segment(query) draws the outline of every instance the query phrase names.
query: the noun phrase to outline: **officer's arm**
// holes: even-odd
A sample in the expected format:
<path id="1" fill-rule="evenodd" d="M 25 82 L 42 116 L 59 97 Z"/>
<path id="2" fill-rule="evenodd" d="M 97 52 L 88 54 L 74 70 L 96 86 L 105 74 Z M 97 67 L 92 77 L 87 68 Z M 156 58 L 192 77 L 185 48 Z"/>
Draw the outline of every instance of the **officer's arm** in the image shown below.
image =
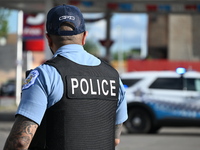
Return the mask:
<path id="1" fill-rule="evenodd" d="M 117 124 L 119 125 L 115 125 L 115 146 L 117 146 L 120 142 L 120 137 L 122 129 L 122 124 Z"/>
<path id="2" fill-rule="evenodd" d="M 29 119 L 20 115 L 17 115 L 16 119 L 9 135 L 6 142 L 3 150 L 27 150 L 36 131 L 39 125 Z"/>

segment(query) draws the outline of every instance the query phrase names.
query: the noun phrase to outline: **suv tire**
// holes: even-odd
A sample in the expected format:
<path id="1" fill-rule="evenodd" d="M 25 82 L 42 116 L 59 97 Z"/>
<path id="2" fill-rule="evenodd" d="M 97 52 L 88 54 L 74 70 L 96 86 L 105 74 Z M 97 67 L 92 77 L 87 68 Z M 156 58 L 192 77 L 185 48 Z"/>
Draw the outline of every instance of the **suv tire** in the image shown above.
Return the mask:
<path id="1" fill-rule="evenodd" d="M 133 109 L 129 111 L 129 115 L 128 119 L 125 123 L 125 127 L 126 127 L 129 133 L 149 133 L 151 129 L 151 121 L 150 117 L 147 112 L 144 109 L 134 108 Z"/>

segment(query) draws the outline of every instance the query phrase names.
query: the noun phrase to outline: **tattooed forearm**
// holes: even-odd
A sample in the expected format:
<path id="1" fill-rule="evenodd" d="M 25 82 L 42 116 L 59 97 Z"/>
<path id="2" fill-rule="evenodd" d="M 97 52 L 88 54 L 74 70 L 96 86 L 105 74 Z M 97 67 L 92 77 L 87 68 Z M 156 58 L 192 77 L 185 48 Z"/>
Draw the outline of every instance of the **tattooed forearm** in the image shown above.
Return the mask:
<path id="1" fill-rule="evenodd" d="M 9 136 L 8 137 L 5 145 L 4 150 L 27 150 L 35 133 L 37 129 L 38 125 L 32 121 L 24 117 L 19 115 L 19 117 L 18 115 L 11 131 Z"/>

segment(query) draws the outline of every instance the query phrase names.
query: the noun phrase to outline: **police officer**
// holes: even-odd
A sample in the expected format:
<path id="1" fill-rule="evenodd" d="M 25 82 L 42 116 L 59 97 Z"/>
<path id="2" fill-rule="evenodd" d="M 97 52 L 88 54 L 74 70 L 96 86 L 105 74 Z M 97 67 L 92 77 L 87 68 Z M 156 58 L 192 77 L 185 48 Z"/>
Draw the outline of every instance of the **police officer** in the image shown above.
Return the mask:
<path id="1" fill-rule="evenodd" d="M 46 26 L 47 32 L 46 36 L 48 41 L 49 46 L 53 54 L 53 58 L 31 71 L 24 82 L 22 89 L 22 95 L 20 104 L 16 113 L 16 119 L 4 147 L 4 150 L 27 149 L 69 150 L 114 150 L 116 145 L 119 144 L 122 124 L 127 118 L 127 113 L 126 102 L 124 98 L 125 92 L 118 74 L 111 66 L 85 51 L 83 47 L 86 41 L 87 31 L 85 31 L 85 26 L 83 17 L 79 9 L 75 6 L 62 4 L 53 8 L 48 12 Z"/>

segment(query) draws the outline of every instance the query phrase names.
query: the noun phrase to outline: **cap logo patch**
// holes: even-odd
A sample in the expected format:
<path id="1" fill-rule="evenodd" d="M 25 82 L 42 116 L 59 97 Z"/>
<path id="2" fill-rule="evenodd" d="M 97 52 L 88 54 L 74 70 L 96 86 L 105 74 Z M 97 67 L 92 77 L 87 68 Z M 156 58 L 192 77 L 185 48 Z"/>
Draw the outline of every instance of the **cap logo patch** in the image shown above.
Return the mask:
<path id="1" fill-rule="evenodd" d="M 58 20 L 64 20 L 68 18 L 70 20 L 75 20 L 75 17 L 73 16 L 62 16 L 58 18 L 60 19 Z"/>
<path id="2" fill-rule="evenodd" d="M 37 70 L 32 70 L 34 71 L 31 71 L 27 78 L 25 80 L 23 84 L 22 90 L 29 88 L 30 86 L 34 84 L 37 77 L 38 77 L 39 73 Z"/>
<path id="3" fill-rule="evenodd" d="M 55 7 L 54 7 L 48 12 L 47 16 L 46 27 L 47 33 L 51 35 L 66 36 L 70 36 L 79 34 L 85 32 L 85 22 L 82 14 L 78 7 L 72 5 L 68 5 L 64 4 L 63 5 L 59 5 Z M 72 28 L 74 30 L 64 30 L 60 28 L 62 26 L 60 25 L 68 26 Z M 72 26 L 72 27 L 70 26 L 71 24 Z"/>

